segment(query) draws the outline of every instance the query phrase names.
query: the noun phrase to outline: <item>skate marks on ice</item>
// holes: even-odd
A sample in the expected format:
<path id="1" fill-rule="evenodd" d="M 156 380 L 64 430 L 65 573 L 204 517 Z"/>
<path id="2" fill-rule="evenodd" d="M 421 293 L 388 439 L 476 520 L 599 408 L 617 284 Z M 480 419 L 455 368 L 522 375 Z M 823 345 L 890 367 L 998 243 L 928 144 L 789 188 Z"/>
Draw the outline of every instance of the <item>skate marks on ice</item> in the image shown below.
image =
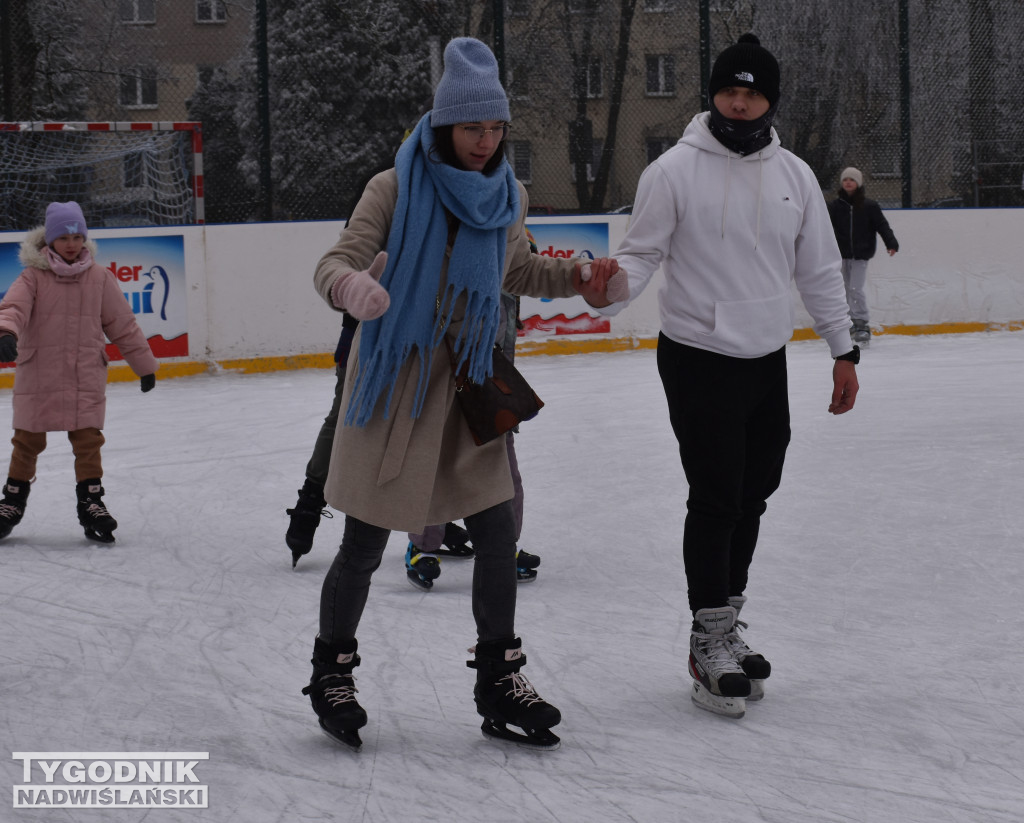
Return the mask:
<path id="1" fill-rule="evenodd" d="M 819 341 L 789 347 L 794 437 L 782 486 L 769 503 L 745 612 L 749 641 L 774 663 L 768 694 L 736 722 L 704 712 L 690 703 L 680 547 L 685 491 L 651 352 L 524 359 L 520 366 L 547 405 L 516 439 L 527 495 L 523 544 L 544 557 L 543 575 L 519 592 L 518 628 L 529 656 L 528 677 L 563 713 L 558 752 L 536 752 L 483 741 L 464 650 L 471 644 L 470 564 L 447 563 L 434 593 L 417 595 L 404 578 L 404 535 L 388 546 L 360 632 L 359 700 L 370 716 L 358 755 L 323 737 L 301 689 L 308 681 L 320 583 L 341 538 L 342 518 L 323 522 L 311 553 L 293 575 L 284 541 L 287 506 L 333 391 L 332 371 L 192 378 L 161 383 L 161 403 L 140 415 L 130 383 L 110 386 L 104 485 L 119 527 L 113 547 L 86 545 L 76 520 L 70 448 L 51 437 L 24 521 L 0 547 L 0 617 L 6 625 L 0 659 L 0 730 L 13 751 L 207 751 L 212 816 L 220 823 L 318 819 L 341 821 L 460 820 L 527 821 L 674 823 L 690 812 L 742 823 L 1015 823 L 1024 818 L 1019 762 L 1024 762 L 1024 622 L 1012 607 L 1024 585 L 1020 556 L 1019 410 L 1024 389 L 1006 378 L 1020 363 L 1020 334 L 885 340 L 859 368 L 862 389 L 855 412 L 837 419 L 826 414 L 831 364 Z M 987 637 L 1000 642 L 984 673 L 971 664 Z M 148 819 L 194 821 L 196 814 L 166 812 Z M 970 621 L 986 614 L 982 640 Z M 56 811 L 52 820 L 77 823 L 72 814 Z M 118 820 L 144 820 L 126 809 Z"/>

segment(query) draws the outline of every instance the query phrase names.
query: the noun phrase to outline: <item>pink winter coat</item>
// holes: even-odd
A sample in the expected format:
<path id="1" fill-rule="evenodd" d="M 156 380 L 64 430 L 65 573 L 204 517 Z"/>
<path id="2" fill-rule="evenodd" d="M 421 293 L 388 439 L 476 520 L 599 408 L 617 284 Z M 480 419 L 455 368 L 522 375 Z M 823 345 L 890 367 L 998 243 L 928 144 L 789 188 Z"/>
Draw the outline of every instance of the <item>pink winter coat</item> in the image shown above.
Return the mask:
<path id="1" fill-rule="evenodd" d="M 45 253 L 44 227 L 27 233 L 18 257 L 27 268 L 19 275 L 0 304 L 0 334 L 12 333 L 18 341 L 13 403 L 13 428 L 34 432 L 65 431 L 104 427 L 108 359 L 105 352 L 106 338 L 117 345 L 132 370 L 139 376 L 155 373 L 159 365 L 114 275 L 96 263 L 80 274 L 60 276 L 53 271 Z M 95 261 L 96 243 L 87 239 L 86 244 Z"/>

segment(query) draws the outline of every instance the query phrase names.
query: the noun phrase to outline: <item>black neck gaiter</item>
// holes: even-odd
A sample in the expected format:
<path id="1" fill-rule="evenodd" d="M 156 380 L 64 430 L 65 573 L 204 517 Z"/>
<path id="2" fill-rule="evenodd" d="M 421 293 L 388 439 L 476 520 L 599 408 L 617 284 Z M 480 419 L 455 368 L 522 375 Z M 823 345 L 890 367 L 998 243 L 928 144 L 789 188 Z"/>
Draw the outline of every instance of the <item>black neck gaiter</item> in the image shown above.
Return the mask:
<path id="1" fill-rule="evenodd" d="M 709 129 L 715 138 L 727 148 L 743 156 L 759 151 L 771 142 L 771 129 L 777 110 L 777 102 L 760 118 L 753 120 L 737 120 L 727 118 L 712 104 L 710 111 Z"/>

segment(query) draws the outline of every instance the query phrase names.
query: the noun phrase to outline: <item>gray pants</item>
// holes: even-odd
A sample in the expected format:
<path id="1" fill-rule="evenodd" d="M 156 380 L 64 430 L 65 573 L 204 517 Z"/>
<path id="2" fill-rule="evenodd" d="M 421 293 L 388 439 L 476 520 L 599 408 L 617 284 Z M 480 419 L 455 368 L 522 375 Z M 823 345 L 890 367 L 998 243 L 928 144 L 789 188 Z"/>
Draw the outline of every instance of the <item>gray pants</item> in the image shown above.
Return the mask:
<path id="1" fill-rule="evenodd" d="M 842 271 L 850 313 L 853 320 L 869 321 L 869 314 L 865 291 L 868 260 L 842 259 Z"/>
<path id="2" fill-rule="evenodd" d="M 510 640 L 515 636 L 514 626 L 517 590 L 515 524 L 512 502 L 510 500 L 464 518 L 475 552 L 472 588 L 472 609 L 476 625 L 477 641 Z M 319 637 L 331 645 L 354 639 L 367 599 L 372 575 L 379 566 L 390 535 L 389 530 L 346 516 L 343 541 L 323 584 L 321 595 Z"/>

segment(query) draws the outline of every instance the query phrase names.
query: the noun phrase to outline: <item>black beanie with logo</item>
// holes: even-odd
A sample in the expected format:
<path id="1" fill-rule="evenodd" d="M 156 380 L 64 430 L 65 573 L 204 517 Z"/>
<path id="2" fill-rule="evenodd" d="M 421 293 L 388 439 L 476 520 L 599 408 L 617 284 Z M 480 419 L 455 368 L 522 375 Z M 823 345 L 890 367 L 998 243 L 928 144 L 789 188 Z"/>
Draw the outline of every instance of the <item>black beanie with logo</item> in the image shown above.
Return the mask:
<path id="1" fill-rule="evenodd" d="M 752 32 L 741 36 L 737 43 L 724 49 L 718 56 L 713 67 L 708 88 L 709 101 L 713 99 L 716 93 L 725 87 L 738 86 L 752 88 L 764 95 L 772 107 L 778 101 L 780 94 L 780 72 L 777 60 L 768 50 L 761 46 L 758 38 Z"/>

